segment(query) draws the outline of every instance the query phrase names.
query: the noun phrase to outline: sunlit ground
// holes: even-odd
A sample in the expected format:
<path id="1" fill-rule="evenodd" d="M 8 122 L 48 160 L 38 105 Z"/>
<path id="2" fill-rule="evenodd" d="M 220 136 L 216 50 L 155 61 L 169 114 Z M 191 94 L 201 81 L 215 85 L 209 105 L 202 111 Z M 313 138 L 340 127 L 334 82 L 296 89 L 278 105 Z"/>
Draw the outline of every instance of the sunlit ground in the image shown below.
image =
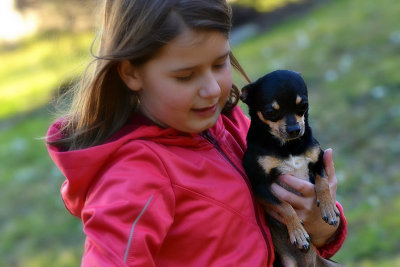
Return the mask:
<path id="1" fill-rule="evenodd" d="M 256 8 L 259 11 L 263 12 L 267 11 L 271 11 L 284 6 L 290 3 L 297 3 L 302 1 L 303 0 L 228 0 L 228 2 L 233 3 L 241 1 L 240 2 L 241 4 Z"/>
<path id="2" fill-rule="evenodd" d="M 73 34 L 51 35 L 28 38 L 17 49 L 9 48 L 4 48 L 0 49 L 1 64 L 0 65 L 0 119 L 8 116 L 17 112 L 22 112 L 31 110 L 49 102 L 52 97 L 52 92 L 63 84 L 67 83 L 81 71 L 89 60 L 88 49 L 95 34 L 89 32 L 88 33 L 79 35 Z"/>
<path id="3" fill-rule="evenodd" d="M 15 41 L 24 36 L 32 34 L 37 30 L 37 20 L 32 14 L 28 14 L 24 16 L 17 12 L 16 11 L 13 5 L 13 0 L 0 0 L 0 41 L 2 40 L 11 41 Z"/>

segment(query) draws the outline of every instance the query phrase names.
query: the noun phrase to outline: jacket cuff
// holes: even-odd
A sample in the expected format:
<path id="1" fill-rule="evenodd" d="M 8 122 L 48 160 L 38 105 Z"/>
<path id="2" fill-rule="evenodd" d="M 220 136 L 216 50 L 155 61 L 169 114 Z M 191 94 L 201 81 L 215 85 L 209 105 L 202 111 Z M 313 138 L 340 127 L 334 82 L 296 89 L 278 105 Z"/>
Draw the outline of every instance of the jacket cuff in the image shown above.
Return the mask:
<path id="1" fill-rule="evenodd" d="M 333 256 L 341 247 L 344 242 L 345 239 L 347 234 L 347 223 L 346 219 L 344 215 L 342 206 L 337 202 L 336 201 L 336 205 L 340 212 L 340 223 L 338 228 L 336 232 L 330 240 L 323 246 L 319 248 L 317 248 L 318 253 L 324 258 L 329 258 Z"/>

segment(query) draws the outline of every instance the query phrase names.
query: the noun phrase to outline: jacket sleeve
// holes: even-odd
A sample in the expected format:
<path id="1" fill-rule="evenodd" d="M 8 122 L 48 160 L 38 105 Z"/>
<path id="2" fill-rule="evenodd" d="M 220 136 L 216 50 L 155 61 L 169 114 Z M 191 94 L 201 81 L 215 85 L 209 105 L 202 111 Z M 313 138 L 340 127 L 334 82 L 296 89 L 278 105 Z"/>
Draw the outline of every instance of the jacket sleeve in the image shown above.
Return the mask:
<path id="1" fill-rule="evenodd" d="M 112 161 L 105 166 L 97 181 L 88 192 L 81 216 L 86 236 L 85 251 L 82 260 L 82 266 L 155 266 L 154 259 L 172 223 L 173 219 L 175 200 L 170 181 L 162 162 L 155 153 L 141 141 L 135 141 L 126 144 L 111 156 Z"/>
<path id="2" fill-rule="evenodd" d="M 318 253 L 324 258 L 330 258 L 337 253 L 337 252 L 341 247 L 345 240 L 347 232 L 347 223 L 346 219 L 344 215 L 342 206 L 337 202 L 336 204 L 340 212 L 340 215 L 341 219 L 340 224 L 335 234 L 324 246 L 317 249 Z"/>

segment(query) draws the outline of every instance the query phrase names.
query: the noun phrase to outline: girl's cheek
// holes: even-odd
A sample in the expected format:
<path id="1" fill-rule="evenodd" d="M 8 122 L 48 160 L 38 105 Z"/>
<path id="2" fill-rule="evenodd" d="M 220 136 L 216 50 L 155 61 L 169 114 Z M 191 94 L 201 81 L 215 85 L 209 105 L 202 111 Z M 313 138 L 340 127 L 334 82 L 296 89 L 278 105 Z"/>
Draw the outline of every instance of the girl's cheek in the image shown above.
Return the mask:
<path id="1" fill-rule="evenodd" d="M 226 71 L 226 79 L 230 81 L 229 82 L 232 86 L 233 80 L 232 69 L 230 65 L 229 67 Z"/>
<path id="2" fill-rule="evenodd" d="M 225 73 L 224 86 L 226 87 L 230 90 L 232 87 L 233 82 L 232 71 L 230 70 L 231 71 L 227 71 L 226 75 Z"/>

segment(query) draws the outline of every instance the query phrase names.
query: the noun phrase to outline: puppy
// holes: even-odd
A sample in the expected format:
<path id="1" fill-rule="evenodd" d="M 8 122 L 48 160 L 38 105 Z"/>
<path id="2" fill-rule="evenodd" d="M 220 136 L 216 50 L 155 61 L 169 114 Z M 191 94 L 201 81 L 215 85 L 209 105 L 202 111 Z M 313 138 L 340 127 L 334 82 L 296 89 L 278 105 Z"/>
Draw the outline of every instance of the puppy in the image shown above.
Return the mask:
<path id="1" fill-rule="evenodd" d="M 283 218 L 285 225 L 266 214 L 266 216 L 271 232 L 277 257 L 276 266 L 297 266 L 301 267 L 316 266 L 342 266 L 338 264 L 320 257 L 311 243 L 310 238 L 292 206 L 281 199 L 271 191 L 271 186 L 281 174 L 291 174 L 298 178 L 308 180 L 314 184 L 317 198 L 317 204 L 321 211 L 321 215 L 324 221 L 333 226 L 337 225 L 340 214 L 331 196 L 328 181 L 324 172 L 323 153 L 318 142 L 313 138 L 311 129 L 308 123 L 308 97 L 306 84 L 298 73 L 286 70 L 279 70 L 270 73 L 243 88 L 241 98 L 248 106 L 251 122 L 247 137 L 248 148 L 245 154 L 243 164 L 250 180 L 256 197 L 265 209 L 275 211 Z M 286 186 L 287 189 L 299 194 L 293 190 Z"/>

